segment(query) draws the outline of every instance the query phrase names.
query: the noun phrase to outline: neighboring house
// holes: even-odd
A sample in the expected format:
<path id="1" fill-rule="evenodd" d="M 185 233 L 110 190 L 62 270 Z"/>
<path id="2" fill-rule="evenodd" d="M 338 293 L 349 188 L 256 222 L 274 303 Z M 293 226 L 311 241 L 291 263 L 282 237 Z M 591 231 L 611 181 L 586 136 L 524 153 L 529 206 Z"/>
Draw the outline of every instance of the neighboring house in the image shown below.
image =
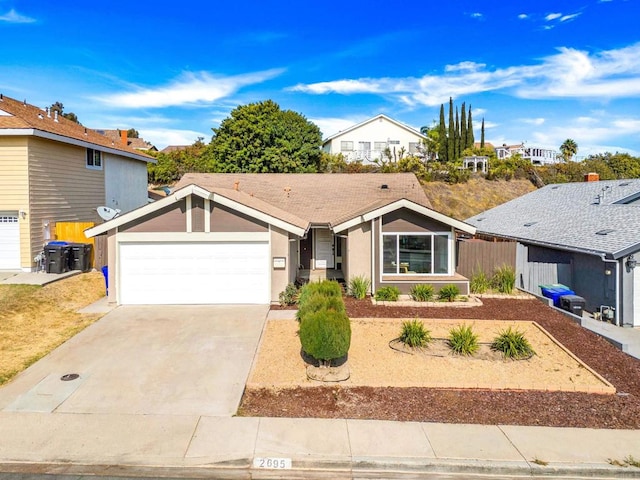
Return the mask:
<path id="1" fill-rule="evenodd" d="M 496 147 L 495 150 L 497 158 L 501 160 L 506 159 L 518 154 L 524 159 L 529 161 L 534 165 L 543 165 L 556 163 L 558 160 L 558 154 L 555 150 L 536 147 L 527 146 L 523 143 L 519 144 L 513 145 L 504 144 L 500 147 Z"/>
<path id="2" fill-rule="evenodd" d="M 130 138 L 127 136 L 128 132 L 127 130 L 121 130 L 117 129 L 113 130 L 105 129 L 96 129 L 96 133 L 97 132 L 106 136 L 114 141 L 119 141 L 128 146 L 136 150 L 145 151 L 158 151 L 156 147 L 149 142 L 141 138 Z"/>
<path id="3" fill-rule="evenodd" d="M 34 257 L 42 251 L 44 243 L 53 238 L 55 222 L 92 222 L 101 221 L 96 212 L 98 206 L 108 206 L 126 212 L 147 203 L 147 162 L 155 162 L 153 158 L 69 120 L 48 109 L 42 109 L 0 94 L 0 269 L 22 269 L 27 271 L 35 268 Z"/>
<path id="4" fill-rule="evenodd" d="M 422 144 L 426 137 L 416 130 L 382 114 L 377 116 L 362 122 L 326 138 L 323 142 L 323 151 L 332 154 L 342 154 L 347 161 L 360 161 L 366 164 L 373 163 L 381 158 L 386 152 L 398 160 L 402 152 L 405 155 L 422 155 Z"/>
<path id="5" fill-rule="evenodd" d="M 603 181 L 549 185 L 468 219 L 467 222 L 475 226 L 480 237 L 488 236 L 517 241 L 516 266 L 517 286 L 532 293 L 541 294 L 540 285 L 558 283 L 564 284 L 586 299 L 586 311 L 597 312 L 602 305 L 616 308 L 616 325 L 640 327 L 640 265 L 636 268 L 640 256 L 640 179 L 629 180 Z M 593 180 L 595 174 L 589 174 L 588 179 Z"/>
<path id="6" fill-rule="evenodd" d="M 190 147 L 190 145 L 169 145 L 160 151 L 160 153 L 165 153 L 165 154 L 174 152 L 182 150 L 184 150 Z"/>
<path id="7" fill-rule="evenodd" d="M 171 195 L 86 231 L 87 237 L 108 234 L 110 300 L 122 304 L 156 304 L 275 303 L 286 286 L 310 271 L 323 272 L 329 276 L 348 279 L 361 275 L 372 281 L 372 292 L 383 286 L 396 285 L 406 294 L 415 283 L 433 284 L 437 292 L 442 285 L 456 284 L 464 295 L 469 291 L 468 279 L 456 273 L 456 231 L 475 234 L 475 228 L 433 210 L 414 174 L 190 174 L 184 175 Z"/>

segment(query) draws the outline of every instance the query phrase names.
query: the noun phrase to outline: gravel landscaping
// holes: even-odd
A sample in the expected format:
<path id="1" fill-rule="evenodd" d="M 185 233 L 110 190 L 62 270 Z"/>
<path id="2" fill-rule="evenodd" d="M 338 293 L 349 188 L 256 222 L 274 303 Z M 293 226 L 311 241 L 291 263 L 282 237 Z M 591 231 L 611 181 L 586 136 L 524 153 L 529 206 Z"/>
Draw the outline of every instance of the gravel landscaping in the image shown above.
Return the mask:
<path id="1" fill-rule="evenodd" d="M 268 323 L 262 345 L 273 350 L 259 354 L 239 411 L 240 415 L 337 418 L 359 418 L 460 423 L 505 424 L 640 429 L 640 362 L 616 349 L 605 340 L 584 329 L 565 316 L 536 300 L 482 298 L 483 305 L 471 308 L 375 306 L 368 300 L 358 301 L 347 297 L 346 303 L 353 331 L 349 362 L 351 377 L 345 382 L 326 384 L 307 380 L 299 346 L 295 341 L 296 322 L 280 320 Z M 444 337 L 450 325 L 471 324 L 484 342 L 503 326 L 512 325 L 526 332 L 538 354 L 530 360 L 510 361 L 481 357 L 471 360 L 433 354 L 427 359 L 423 354 L 411 355 L 391 350 L 388 342 L 398 335 L 401 319 L 421 318 L 435 337 Z M 545 342 L 545 330 L 576 357 L 571 356 L 551 342 Z M 614 386 L 616 394 L 601 381 L 601 377 Z M 289 338 L 279 346 L 273 339 Z M 544 331 L 537 330 L 532 321 L 540 325 Z"/>

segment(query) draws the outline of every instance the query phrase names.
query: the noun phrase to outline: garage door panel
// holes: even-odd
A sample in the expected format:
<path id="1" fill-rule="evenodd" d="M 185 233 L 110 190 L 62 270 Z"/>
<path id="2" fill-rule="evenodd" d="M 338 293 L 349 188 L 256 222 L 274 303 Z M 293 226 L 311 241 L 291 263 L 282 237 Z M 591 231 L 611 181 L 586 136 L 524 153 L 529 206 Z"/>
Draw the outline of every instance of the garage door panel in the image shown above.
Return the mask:
<path id="1" fill-rule="evenodd" d="M 19 230 L 18 215 L 0 212 L 0 269 L 20 269 L 20 243 Z"/>
<path id="2" fill-rule="evenodd" d="M 269 303 L 269 248 L 267 242 L 213 243 L 153 243 L 120 243 L 119 253 L 120 263 L 120 304 L 221 304 L 228 303 L 263 304 Z"/>

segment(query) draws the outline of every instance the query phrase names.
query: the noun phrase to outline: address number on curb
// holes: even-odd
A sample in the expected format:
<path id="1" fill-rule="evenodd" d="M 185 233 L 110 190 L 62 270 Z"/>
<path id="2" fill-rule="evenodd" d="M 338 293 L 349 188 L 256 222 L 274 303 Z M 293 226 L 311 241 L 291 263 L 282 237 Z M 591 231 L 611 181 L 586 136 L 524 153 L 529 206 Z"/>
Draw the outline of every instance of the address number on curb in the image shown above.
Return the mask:
<path id="1" fill-rule="evenodd" d="M 292 469 L 292 460 L 289 458 L 272 458 L 274 457 L 260 458 L 258 457 L 253 459 L 253 468 L 266 469 Z"/>

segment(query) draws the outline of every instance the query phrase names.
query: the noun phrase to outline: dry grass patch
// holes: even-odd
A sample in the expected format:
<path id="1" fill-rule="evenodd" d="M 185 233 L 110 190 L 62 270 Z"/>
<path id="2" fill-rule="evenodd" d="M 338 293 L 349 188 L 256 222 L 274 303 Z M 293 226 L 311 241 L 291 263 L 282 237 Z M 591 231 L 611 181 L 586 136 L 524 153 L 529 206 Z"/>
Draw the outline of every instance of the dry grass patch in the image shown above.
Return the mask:
<path id="1" fill-rule="evenodd" d="M 435 320 L 423 320 L 433 339 L 447 339 L 450 329 L 466 322 L 479 337 L 480 342 L 489 343 L 503 330 L 509 326 L 522 330 L 537 354 L 528 360 L 503 360 L 499 354 L 489 352 L 471 357 L 464 357 L 452 354 L 448 348 L 442 348 L 444 340 L 411 354 L 392 349 L 389 344 L 400 335 L 403 319 L 352 319 L 352 339 L 348 359 L 351 377 L 341 384 L 347 386 L 458 388 L 555 390 L 613 393 L 614 389 L 561 347 L 534 322 Z M 249 388 L 265 387 L 278 389 L 299 386 L 313 387 L 320 384 L 306 378 L 305 364 L 300 353 L 300 342 L 297 336 L 298 323 L 294 320 L 270 320 L 266 326 L 255 366 L 248 383 Z"/>
<path id="2" fill-rule="evenodd" d="M 47 285 L 43 287 L 30 285 L 0 285 L 0 385 L 7 382 L 17 374 L 86 327 L 100 318 L 103 314 L 78 314 L 78 310 L 98 300 L 105 295 L 104 278 L 100 272 L 91 272 L 70 277 Z"/>

